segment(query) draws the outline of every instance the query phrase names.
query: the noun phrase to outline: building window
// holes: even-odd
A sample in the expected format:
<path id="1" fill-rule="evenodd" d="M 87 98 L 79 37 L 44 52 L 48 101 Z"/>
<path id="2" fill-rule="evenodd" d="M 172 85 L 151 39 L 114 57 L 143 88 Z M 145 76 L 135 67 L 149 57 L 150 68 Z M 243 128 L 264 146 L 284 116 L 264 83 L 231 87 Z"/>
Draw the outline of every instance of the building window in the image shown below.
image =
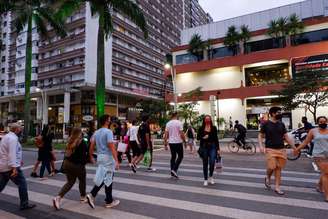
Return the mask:
<path id="1" fill-rule="evenodd" d="M 2 68 L 1 71 L 3 75 L 5 72 L 5 68 Z"/>
<path id="2" fill-rule="evenodd" d="M 246 53 L 259 51 L 264 50 L 272 49 L 276 48 L 280 48 L 285 47 L 285 40 L 281 39 L 275 39 L 269 38 L 271 39 L 267 39 L 258 41 L 250 42 L 246 43 Z"/>
<path id="3" fill-rule="evenodd" d="M 290 79 L 288 64 L 284 64 L 274 65 L 263 66 L 251 68 L 246 68 L 245 71 L 246 82 L 246 86 L 259 86 L 272 84 L 285 83 L 289 81 Z"/>
<path id="4" fill-rule="evenodd" d="M 291 38 L 292 45 L 297 45 L 304 44 L 308 43 L 317 42 L 328 40 L 328 29 L 325 29 L 321 30 L 315 31 L 303 33 L 295 36 Z"/>
<path id="5" fill-rule="evenodd" d="M 188 53 L 188 54 L 177 55 L 176 58 L 176 64 L 186 64 L 190 63 L 197 62 L 197 57 L 193 55 Z"/>
<path id="6" fill-rule="evenodd" d="M 38 73 L 38 67 L 32 67 L 32 73 Z"/>
<path id="7" fill-rule="evenodd" d="M 216 48 L 209 51 L 209 57 L 214 58 L 212 59 L 225 57 L 229 56 L 233 56 L 233 52 L 226 47 L 219 47 L 221 48 Z"/>

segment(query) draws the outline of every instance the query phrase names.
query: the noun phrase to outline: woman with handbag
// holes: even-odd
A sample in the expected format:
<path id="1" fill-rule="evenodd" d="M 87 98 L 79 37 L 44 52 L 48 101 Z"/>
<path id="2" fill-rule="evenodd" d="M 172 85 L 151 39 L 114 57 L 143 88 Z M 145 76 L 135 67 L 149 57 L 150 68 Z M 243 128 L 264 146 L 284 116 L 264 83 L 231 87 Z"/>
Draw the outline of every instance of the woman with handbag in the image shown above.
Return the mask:
<path id="1" fill-rule="evenodd" d="M 129 143 L 129 139 L 127 135 L 128 129 L 127 124 L 126 122 L 122 122 L 120 134 L 119 139 L 121 144 L 122 143 L 127 145 L 127 147 L 125 153 L 129 163 L 130 168 L 131 166 L 131 162 L 132 158 L 131 157 Z M 125 152 L 118 152 L 118 159 L 120 163 L 122 163 L 123 157 L 123 153 Z"/>
<path id="2" fill-rule="evenodd" d="M 208 179 L 210 184 L 215 184 L 213 176 L 215 165 L 215 163 L 219 149 L 218 132 L 216 126 L 213 125 L 211 117 L 212 116 L 206 115 L 203 120 L 203 121 L 202 125 L 198 131 L 197 138 L 200 142 L 200 146 L 198 152 L 203 161 L 204 186 L 208 186 Z"/>
<path id="3" fill-rule="evenodd" d="M 64 196 L 72 187 L 75 183 L 75 182 L 78 177 L 79 183 L 80 199 L 81 203 L 87 203 L 86 194 L 86 170 L 85 166 L 88 160 L 88 146 L 85 141 L 82 140 L 82 132 L 80 128 L 73 128 L 71 135 L 67 143 L 63 165 L 63 171 L 67 178 L 67 181 L 58 194 L 53 200 L 53 205 L 58 211 L 60 208 L 60 204 L 61 200 Z"/>

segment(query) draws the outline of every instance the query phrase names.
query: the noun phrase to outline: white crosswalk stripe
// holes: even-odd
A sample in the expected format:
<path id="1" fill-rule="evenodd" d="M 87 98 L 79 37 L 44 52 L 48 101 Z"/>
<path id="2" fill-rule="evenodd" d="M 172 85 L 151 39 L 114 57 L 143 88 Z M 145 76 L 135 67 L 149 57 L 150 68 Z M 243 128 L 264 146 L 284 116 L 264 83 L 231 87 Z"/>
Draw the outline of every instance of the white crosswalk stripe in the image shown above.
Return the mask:
<path id="1" fill-rule="evenodd" d="M 97 207 L 94 211 L 86 204 L 82 204 L 70 194 L 62 201 L 62 208 L 67 211 L 95 218 L 117 218 L 121 219 L 130 218 L 216 218 L 220 217 L 237 218 L 248 218 L 252 219 L 263 218 L 299 218 L 308 217 L 314 212 L 320 212 L 320 215 L 326 215 L 328 211 L 328 204 L 323 201 L 323 197 L 315 191 L 314 186 L 318 179 L 318 174 L 314 173 L 294 171 L 284 171 L 282 190 L 286 191 L 286 196 L 278 196 L 272 191 L 264 190 L 264 169 L 229 166 L 224 166 L 223 171 L 215 174 L 216 185 L 203 188 L 202 167 L 199 160 L 182 163 L 179 169 L 180 180 L 169 179 L 169 161 L 166 155 L 156 156 L 157 160 L 153 163 L 158 172 L 145 172 L 145 168 L 140 168 L 135 175 L 129 168 L 123 166 L 115 175 L 113 193 L 114 197 L 121 200 L 121 204 L 116 208 L 110 210 L 100 206 L 101 202 L 97 202 Z M 67 178 L 63 175 L 58 175 L 43 181 L 33 178 L 27 178 L 29 186 L 29 196 L 32 201 L 52 208 L 52 199 L 65 183 Z M 87 192 L 92 189 L 96 166 L 87 166 Z M 18 198 L 17 188 L 13 185 L 8 185 L 1 194 Z M 77 183 L 70 193 L 79 198 L 79 191 Z M 156 209 L 156 214 L 149 212 L 152 208 Z M 99 195 L 104 197 L 103 188 Z M 280 209 L 272 210 L 270 206 Z M 156 152 L 161 154 L 167 152 Z M 99 201 L 103 199 L 98 197 Z"/>

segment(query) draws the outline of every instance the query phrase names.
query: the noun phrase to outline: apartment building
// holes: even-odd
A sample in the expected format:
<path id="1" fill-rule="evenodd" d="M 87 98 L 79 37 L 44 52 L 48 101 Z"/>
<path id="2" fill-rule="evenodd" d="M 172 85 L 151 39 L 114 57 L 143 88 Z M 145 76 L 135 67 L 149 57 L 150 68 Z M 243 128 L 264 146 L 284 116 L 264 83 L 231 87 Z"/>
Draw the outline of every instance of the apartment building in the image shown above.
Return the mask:
<path id="1" fill-rule="evenodd" d="M 95 91 L 96 77 L 97 19 L 92 17 L 88 4 L 87 5 L 66 20 L 68 36 L 64 38 L 57 36 L 54 31 L 49 28 L 48 38 L 44 39 L 39 36 L 35 28 L 33 28 L 33 38 L 32 83 L 31 94 L 32 98 L 31 113 L 33 124 L 52 124 L 55 128 L 56 132 L 61 133 L 65 124 L 88 125 L 90 118 L 95 118 Z M 184 28 L 183 13 L 184 1 L 173 0 L 159 1 L 140 0 L 138 2 L 144 13 L 148 24 L 149 38 L 145 40 L 141 31 L 135 24 L 125 17 L 114 11 L 113 15 L 114 31 L 111 38 L 105 44 L 106 102 L 105 112 L 125 120 L 135 109 L 136 104 L 145 99 L 163 99 L 166 91 L 171 89 L 171 85 L 164 75 L 163 67 L 165 60 L 165 55 L 170 52 L 171 48 L 180 44 L 180 31 Z M 25 54 L 26 32 L 22 31 L 17 37 L 11 25 L 11 14 L 2 15 L 2 34 L 6 40 L 4 44 L 6 49 L 2 52 L 3 62 L 0 67 L 4 69 L 1 75 L 4 85 L 0 87 L 1 122 L 5 124 L 9 119 L 22 119 L 25 75 Z M 209 19 L 203 19 L 188 25 L 205 24 Z M 192 19 L 196 20 L 202 17 L 198 15 Z"/>
<path id="2" fill-rule="evenodd" d="M 238 120 L 249 129 L 257 130 L 261 121 L 268 119 L 268 108 L 278 105 L 277 96 L 272 95 L 272 90 L 278 90 L 293 77 L 297 77 L 298 69 L 303 69 L 328 74 L 328 0 L 307 0 L 301 2 L 246 15 L 183 30 L 181 34 L 181 45 L 172 49 L 174 66 L 177 73 L 176 80 L 176 87 L 180 104 L 189 101 L 183 95 L 198 87 L 202 87 L 203 95 L 197 99 L 198 103 L 196 110 L 201 114 L 209 114 L 215 117 L 224 118 L 227 122 L 231 116 L 233 120 Z M 279 45 L 276 40 L 267 35 L 268 24 L 271 20 L 289 16 L 295 13 L 300 18 L 305 26 L 303 33 L 292 36 L 290 45 Z M 245 51 L 236 55 L 224 45 L 224 37 L 230 25 L 234 25 L 238 28 L 242 25 L 247 25 L 251 32 L 251 37 L 244 47 Z M 198 59 L 188 52 L 188 41 L 196 33 L 201 35 L 202 40 L 213 39 L 210 50 L 204 50 L 202 57 Z M 302 116 L 307 116 L 310 121 L 314 122 L 312 115 L 306 107 L 301 107 L 291 111 L 285 111 L 283 115 L 283 121 L 288 128 L 297 128 Z M 317 115 L 328 115 L 328 107 L 318 107 Z M 172 95 L 166 95 L 167 101 L 173 101 Z"/>

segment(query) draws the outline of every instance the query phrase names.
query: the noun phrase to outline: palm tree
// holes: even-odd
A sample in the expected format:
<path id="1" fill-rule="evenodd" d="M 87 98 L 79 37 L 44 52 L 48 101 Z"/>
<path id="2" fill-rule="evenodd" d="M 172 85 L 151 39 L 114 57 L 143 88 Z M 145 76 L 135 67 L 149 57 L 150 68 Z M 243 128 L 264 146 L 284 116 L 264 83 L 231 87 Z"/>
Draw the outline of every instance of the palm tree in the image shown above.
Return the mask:
<path id="1" fill-rule="evenodd" d="M 295 45 L 295 35 L 302 33 L 305 27 L 303 23 L 295 13 L 291 15 L 288 18 L 287 28 L 287 32 L 288 40 L 287 39 L 288 44 L 293 43 L 291 44 Z"/>
<path id="2" fill-rule="evenodd" d="M 286 43 L 286 36 L 288 31 L 287 18 L 283 17 L 279 17 L 281 18 L 278 18 L 277 22 L 278 28 L 280 32 L 280 37 L 279 41 L 280 47 L 284 47 Z"/>
<path id="3" fill-rule="evenodd" d="M 197 58 L 197 61 L 200 61 L 202 57 L 203 50 L 205 49 L 205 44 L 202 40 L 200 35 L 198 34 L 194 34 L 191 38 L 189 42 L 189 45 L 188 52 L 193 55 Z"/>
<path id="4" fill-rule="evenodd" d="M 246 45 L 248 44 L 246 44 L 249 39 L 250 39 L 251 35 L 249 28 L 247 25 L 242 25 L 240 28 L 241 32 L 240 33 L 240 41 L 242 42 L 242 46 L 243 52 L 241 53 L 247 53 L 247 50 Z"/>
<path id="5" fill-rule="evenodd" d="M 131 0 L 66 0 L 62 0 L 61 9 L 58 17 L 66 17 L 70 15 L 80 7 L 87 1 L 90 5 L 91 13 L 93 17 L 98 17 L 98 24 L 99 26 L 97 36 L 97 68 L 96 91 L 96 100 L 97 116 L 98 120 L 104 113 L 105 109 L 105 48 L 105 40 L 108 40 L 114 30 L 113 28 L 112 15 L 113 10 L 126 16 L 140 28 L 143 32 L 146 39 L 148 36 L 146 21 L 141 9 L 135 1 Z"/>
<path id="6" fill-rule="evenodd" d="M 238 32 L 237 31 L 236 27 L 233 25 L 229 27 L 225 37 L 224 40 L 224 45 L 227 46 L 230 51 L 232 51 L 234 56 L 237 55 L 238 51 L 238 44 L 240 40 L 240 37 Z"/>
<path id="7" fill-rule="evenodd" d="M 14 26 L 16 32 L 19 33 L 24 30 L 25 26 L 27 26 L 27 39 L 26 43 L 25 66 L 25 86 L 24 109 L 24 137 L 25 141 L 30 132 L 30 93 L 31 83 L 32 61 L 32 26 L 35 25 L 36 29 L 43 37 L 47 37 L 47 24 L 49 24 L 60 36 L 64 37 L 66 33 L 63 20 L 53 16 L 54 12 L 54 4 L 52 1 L 38 0 L 32 0 L 26 1 L 18 0 L 2 0 L 0 4 L 0 14 L 10 11 L 14 14 L 13 26 Z"/>
<path id="8" fill-rule="evenodd" d="M 268 25 L 268 27 L 267 34 L 273 38 L 275 38 L 274 39 L 278 45 L 279 48 L 281 48 L 285 46 L 286 34 L 287 36 L 288 31 L 287 18 L 281 17 L 276 20 L 271 20 Z"/>

